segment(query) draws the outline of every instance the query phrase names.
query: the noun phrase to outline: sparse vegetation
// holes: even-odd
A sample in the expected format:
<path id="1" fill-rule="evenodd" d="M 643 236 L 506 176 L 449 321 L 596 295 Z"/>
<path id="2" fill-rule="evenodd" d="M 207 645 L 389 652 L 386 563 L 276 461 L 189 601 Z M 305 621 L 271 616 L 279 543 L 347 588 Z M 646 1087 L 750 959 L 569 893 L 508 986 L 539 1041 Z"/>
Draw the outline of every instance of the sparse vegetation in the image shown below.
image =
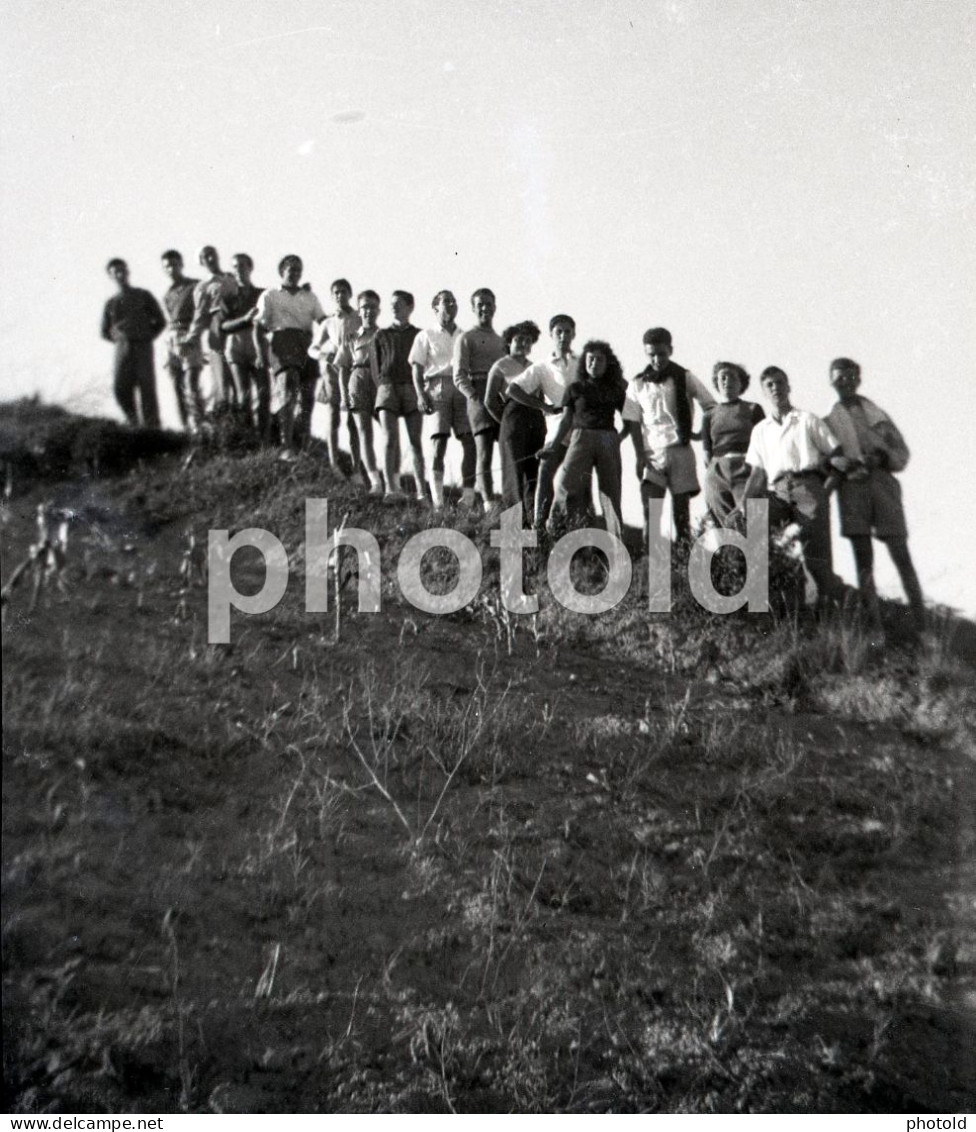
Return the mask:
<path id="1" fill-rule="evenodd" d="M 966 1111 L 976 1099 L 969 1054 L 974 1035 L 974 687 L 963 622 L 937 617 L 920 647 L 901 637 L 899 607 L 885 609 L 890 646 L 882 652 L 851 616 L 817 625 L 783 615 L 708 617 L 676 586 L 675 614 L 650 616 L 640 586 L 605 618 L 572 615 L 554 604 L 536 576 L 544 557 L 526 554 L 527 584 L 543 601 L 536 617 L 513 618 L 500 607 L 489 521 L 457 513 L 457 525 L 486 551 L 482 597 L 461 613 L 437 619 L 400 604 L 394 579 L 398 550 L 432 519 L 423 509 L 364 498 L 309 456 L 283 474 L 268 453 L 165 454 L 133 475 L 15 482 L 3 512 L 4 581 L 33 539 L 36 505 L 52 497 L 74 514 L 64 592 L 12 593 L 4 631 L 4 1062 L 7 1111 L 18 1112 L 714 1112 Z M 210 527 L 272 529 L 290 551 L 293 578 L 283 603 L 261 618 L 236 618 L 231 646 L 206 644 L 206 591 L 186 568 L 190 533 L 199 546 Z M 358 615 L 349 577 L 339 613 L 305 614 L 301 578 L 305 496 L 329 497 L 333 519 L 373 530 L 384 550 L 383 614 Z M 450 564 L 430 555 L 431 582 L 450 587 Z M 234 565 L 242 589 L 260 573 L 244 554 Z M 580 561 L 580 579 L 599 585 L 600 561 Z"/>

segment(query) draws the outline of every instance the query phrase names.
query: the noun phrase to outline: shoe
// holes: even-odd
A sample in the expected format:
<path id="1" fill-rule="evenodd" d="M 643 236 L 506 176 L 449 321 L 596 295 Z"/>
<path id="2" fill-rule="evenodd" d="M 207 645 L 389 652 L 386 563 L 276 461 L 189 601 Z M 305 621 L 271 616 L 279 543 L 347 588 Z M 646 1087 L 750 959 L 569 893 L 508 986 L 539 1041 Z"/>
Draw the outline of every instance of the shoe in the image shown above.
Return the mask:
<path id="1" fill-rule="evenodd" d="M 464 488 L 461 495 L 459 503 L 460 506 L 470 508 L 474 507 L 476 503 L 476 495 L 473 488 Z"/>

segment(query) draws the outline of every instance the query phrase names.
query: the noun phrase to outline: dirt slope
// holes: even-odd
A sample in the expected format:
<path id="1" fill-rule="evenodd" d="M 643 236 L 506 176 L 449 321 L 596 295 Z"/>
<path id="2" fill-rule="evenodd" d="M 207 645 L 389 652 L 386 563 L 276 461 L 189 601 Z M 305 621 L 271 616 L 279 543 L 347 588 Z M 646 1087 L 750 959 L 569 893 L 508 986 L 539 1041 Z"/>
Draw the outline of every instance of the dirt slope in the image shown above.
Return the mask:
<path id="1" fill-rule="evenodd" d="M 974 1107 L 974 1040 L 972 672 L 952 656 L 944 623 L 918 653 L 873 654 L 850 625 L 796 628 L 755 617 L 708 619 L 689 611 L 652 620 L 636 600 L 600 625 L 547 605 L 536 620 L 507 627 L 490 592 L 462 614 L 427 618 L 396 599 L 393 551 L 430 519 L 365 503 L 308 461 L 283 482 L 263 455 L 188 466 L 174 455 L 125 478 L 47 483 L 13 497 L 3 509 L 3 580 L 27 552 L 39 500 L 72 513 L 65 595 L 45 591 L 32 612 L 26 586 L 12 593 L 4 628 L 4 1070 L 8 1111 L 663 1111 L 948 1112 Z M 278 531 L 293 555 L 295 577 L 283 603 L 261 618 L 235 617 L 231 646 L 206 644 L 206 589 L 180 580 L 187 529 L 254 524 Z M 325 494 L 391 549 L 381 615 L 358 615 L 347 585 L 341 619 L 302 610 L 302 498 Z M 465 519 L 466 529 L 485 542 L 489 525 Z"/>

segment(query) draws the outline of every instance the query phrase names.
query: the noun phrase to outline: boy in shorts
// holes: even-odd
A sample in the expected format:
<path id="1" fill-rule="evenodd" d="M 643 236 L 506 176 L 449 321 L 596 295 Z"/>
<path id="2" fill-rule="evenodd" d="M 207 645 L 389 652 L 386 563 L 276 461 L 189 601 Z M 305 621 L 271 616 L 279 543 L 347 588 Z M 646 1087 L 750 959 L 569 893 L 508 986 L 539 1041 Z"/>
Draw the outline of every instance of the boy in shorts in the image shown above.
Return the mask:
<path id="1" fill-rule="evenodd" d="M 421 331 L 414 340 L 409 357 L 418 403 L 425 414 L 434 416 L 431 490 L 434 507 L 440 509 L 444 504 L 444 464 L 447 445 L 452 431 L 462 447 L 462 505 L 473 505 L 476 451 L 468 417 L 465 399 L 453 382 L 453 360 L 455 344 L 461 333 L 456 323 L 458 304 L 452 292 L 443 289 L 435 295 L 432 304 L 438 323 L 436 327 Z"/>
<path id="2" fill-rule="evenodd" d="M 495 294 L 489 288 L 480 288 L 471 295 L 471 305 L 477 321 L 477 326 L 461 334 L 455 342 L 453 364 L 455 386 L 467 398 L 467 408 L 470 427 L 475 439 L 476 453 L 476 489 L 481 495 L 484 507 L 489 508 L 493 497 L 491 462 L 494 443 L 498 433 L 498 425 L 484 406 L 484 398 L 490 369 L 497 360 L 507 355 L 508 351 L 503 338 L 493 330 L 493 319 L 496 308 Z"/>
<path id="3" fill-rule="evenodd" d="M 371 347 L 371 365 L 376 388 L 376 410 L 384 435 L 384 465 L 386 480 L 386 498 L 394 498 L 400 495 L 397 489 L 399 466 L 399 419 L 404 419 L 414 466 L 417 499 L 426 500 L 424 459 L 422 447 L 422 433 L 423 423 L 413 382 L 409 355 L 419 330 L 409 322 L 415 304 L 411 293 L 401 290 L 392 292 L 392 325 L 376 332 Z"/>
<path id="4" fill-rule="evenodd" d="M 341 277 L 331 283 L 330 292 L 335 305 L 335 312 L 326 318 L 316 329 L 310 353 L 324 367 L 323 380 L 319 386 L 317 401 L 324 406 L 327 427 L 326 438 L 330 462 L 333 468 L 341 473 L 341 466 L 338 460 L 340 415 L 341 405 L 338 370 L 334 361 L 336 354 L 360 329 L 362 319 L 351 304 L 352 292 L 351 284 Z M 350 450 L 354 456 L 354 468 L 359 465 L 354 448 L 358 450 L 358 438 L 355 434 L 356 426 L 353 416 L 349 416 L 346 423 L 349 430 Z"/>
<path id="5" fill-rule="evenodd" d="M 903 470 L 909 460 L 909 452 L 902 435 L 888 415 L 870 400 L 858 394 L 861 378 L 860 365 L 848 358 L 837 358 L 830 365 L 830 381 L 839 398 L 825 420 L 840 442 L 844 456 L 854 465 L 840 481 L 838 492 L 842 535 L 850 540 L 855 560 L 859 587 L 876 624 L 880 619 L 874 579 L 872 535 L 884 542 L 901 580 L 916 629 L 925 629 L 924 599 L 908 546 L 908 535 L 900 488 L 894 474 Z"/>
<path id="6" fill-rule="evenodd" d="M 383 494 L 383 486 L 376 462 L 373 434 L 373 420 L 377 391 L 371 368 L 371 346 L 377 331 L 377 320 L 380 309 L 380 297 L 374 290 L 365 290 L 357 295 L 357 302 L 360 325 L 356 332 L 339 347 L 332 361 L 338 375 L 340 409 L 348 413 L 347 425 L 350 439 L 350 447 L 354 469 L 358 468 L 361 462 L 368 478 L 371 495 Z"/>
<path id="7" fill-rule="evenodd" d="M 259 298 L 254 322 L 269 335 L 270 366 L 272 374 L 271 411 L 277 415 L 282 448 L 281 459 L 288 462 L 295 459 L 296 413 L 301 411 L 302 387 L 315 378 L 311 374 L 318 368 L 308 354 L 314 324 L 326 317 L 317 295 L 299 285 L 304 265 L 298 255 L 287 255 L 280 262 L 278 268 L 282 286 L 265 290 Z"/>
<path id="8" fill-rule="evenodd" d="M 194 292 L 199 280 L 183 275 L 184 262 L 180 251 L 171 249 L 164 252 L 161 258 L 162 268 L 171 281 L 171 285 L 163 297 L 163 306 L 167 315 L 168 327 L 166 338 L 166 367 L 171 377 L 181 423 L 184 429 L 194 429 L 199 423 L 204 411 L 200 388 L 200 378 L 204 362 L 202 350 L 198 341 L 190 343 L 186 340 L 194 315 Z"/>
<path id="9" fill-rule="evenodd" d="M 667 329 L 658 326 L 644 333 L 643 342 L 649 365 L 630 383 L 622 416 L 634 442 L 644 513 L 644 545 L 647 547 L 649 503 L 651 499 L 662 499 L 670 490 L 676 539 L 680 541 L 690 541 L 690 499 L 700 492 L 691 440 L 698 437 L 693 431 L 693 401 L 697 401 L 702 410 L 713 408 L 715 400 L 701 381 L 691 372 L 670 359 L 673 351 L 672 336 Z"/>
<path id="10" fill-rule="evenodd" d="M 201 346 L 211 374 L 212 402 L 214 406 L 224 405 L 233 398 L 233 385 L 223 357 L 223 339 L 220 329 L 226 304 L 236 296 L 237 283 L 232 274 L 221 271 L 218 252 L 212 245 L 205 245 L 199 252 L 198 260 L 208 273 L 207 277 L 199 282 L 194 289 L 194 316 L 185 340 L 187 344 Z"/>

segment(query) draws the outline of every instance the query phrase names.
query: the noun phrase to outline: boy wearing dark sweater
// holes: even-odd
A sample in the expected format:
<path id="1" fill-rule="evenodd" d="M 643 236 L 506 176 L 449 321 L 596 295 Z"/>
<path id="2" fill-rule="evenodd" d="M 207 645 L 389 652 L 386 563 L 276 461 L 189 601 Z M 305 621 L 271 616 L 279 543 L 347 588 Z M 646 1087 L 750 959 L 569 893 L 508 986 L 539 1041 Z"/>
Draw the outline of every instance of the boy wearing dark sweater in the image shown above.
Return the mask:
<path id="1" fill-rule="evenodd" d="M 399 470 L 399 421 L 402 416 L 406 427 L 414 465 L 417 499 L 426 500 L 424 455 L 422 449 L 423 418 L 419 408 L 410 361 L 410 352 L 419 329 L 409 322 L 415 305 L 413 295 L 407 291 L 395 290 L 392 295 L 393 324 L 377 332 L 371 346 L 371 367 L 377 390 L 376 409 L 384 435 L 384 465 L 387 498 L 400 495 L 396 488 Z"/>

